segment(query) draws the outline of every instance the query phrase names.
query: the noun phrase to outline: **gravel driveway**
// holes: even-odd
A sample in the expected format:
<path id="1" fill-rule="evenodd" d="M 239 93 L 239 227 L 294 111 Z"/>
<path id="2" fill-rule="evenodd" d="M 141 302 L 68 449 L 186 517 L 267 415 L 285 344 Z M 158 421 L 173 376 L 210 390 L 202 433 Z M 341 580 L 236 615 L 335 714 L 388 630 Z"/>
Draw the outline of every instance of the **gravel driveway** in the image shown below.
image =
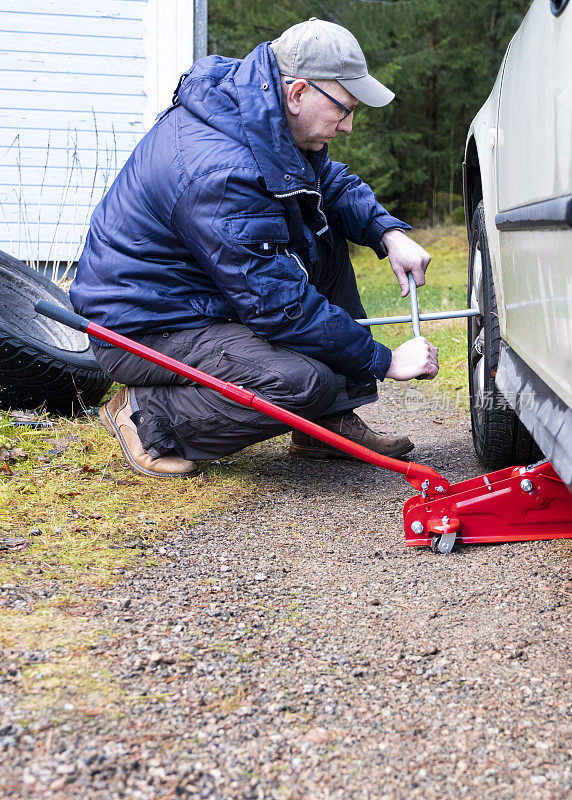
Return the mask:
<path id="1" fill-rule="evenodd" d="M 14 695 L 4 693 L 1 705 L 6 721 L 0 732 L 0 793 L 3 798 L 106 798 L 184 798 L 286 800 L 380 800 L 464 798 L 555 800 L 572 796 L 569 678 L 572 674 L 567 619 L 570 594 L 570 541 L 458 547 L 450 557 L 404 546 L 401 513 L 410 488 L 403 478 L 362 464 L 309 462 L 287 457 L 284 437 L 243 451 L 224 469 L 245 471 L 259 490 L 246 507 L 207 517 L 198 525 L 164 539 L 156 549 L 161 564 L 127 576 L 111 589 L 95 592 L 85 587 L 83 611 L 110 632 L 93 645 L 89 655 L 132 702 L 125 713 L 114 714 L 104 708 L 90 714 L 63 706 L 56 723 L 46 710 L 31 724 L 22 726 Z M 383 405 L 369 407 L 364 416 L 371 425 L 410 433 L 417 443 L 415 458 L 458 480 L 483 472 L 472 452 L 469 422 L 464 414 L 435 408 L 406 412 L 402 387 L 388 387 Z"/>

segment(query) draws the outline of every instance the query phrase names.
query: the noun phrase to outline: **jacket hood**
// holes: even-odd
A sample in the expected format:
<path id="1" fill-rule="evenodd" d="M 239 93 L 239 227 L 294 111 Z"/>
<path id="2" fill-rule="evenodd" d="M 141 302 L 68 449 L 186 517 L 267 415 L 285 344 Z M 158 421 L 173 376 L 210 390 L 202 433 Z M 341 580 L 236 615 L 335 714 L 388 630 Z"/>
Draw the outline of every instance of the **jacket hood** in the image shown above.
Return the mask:
<path id="1" fill-rule="evenodd" d="M 277 64 L 268 42 L 258 46 L 242 60 L 211 56 L 198 60 L 189 71 L 182 76 L 176 94 L 181 105 L 206 125 L 248 146 L 269 190 L 276 193 L 283 193 L 302 188 L 315 189 L 312 169 L 294 141 L 285 116 Z"/>

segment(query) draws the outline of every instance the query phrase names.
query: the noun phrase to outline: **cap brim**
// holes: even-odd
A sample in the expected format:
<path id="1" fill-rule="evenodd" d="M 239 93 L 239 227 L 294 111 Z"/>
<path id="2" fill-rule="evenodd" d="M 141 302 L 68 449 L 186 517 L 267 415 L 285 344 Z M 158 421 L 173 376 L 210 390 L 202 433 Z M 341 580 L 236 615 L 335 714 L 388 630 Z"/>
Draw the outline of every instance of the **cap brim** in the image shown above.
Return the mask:
<path id="1" fill-rule="evenodd" d="M 337 79 L 338 82 L 361 102 L 369 106 L 376 107 L 381 107 L 390 103 L 395 97 L 394 93 L 370 75 L 368 74 L 362 77 L 353 79 Z"/>

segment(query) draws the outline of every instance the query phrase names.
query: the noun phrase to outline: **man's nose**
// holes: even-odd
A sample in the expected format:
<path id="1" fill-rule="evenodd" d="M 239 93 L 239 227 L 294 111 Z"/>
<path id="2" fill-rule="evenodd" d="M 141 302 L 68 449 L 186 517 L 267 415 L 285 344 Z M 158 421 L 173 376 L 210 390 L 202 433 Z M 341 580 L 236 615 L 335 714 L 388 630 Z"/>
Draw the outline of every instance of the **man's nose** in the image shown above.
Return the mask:
<path id="1" fill-rule="evenodd" d="M 339 122 L 337 126 L 337 130 L 341 132 L 347 133 L 351 133 L 352 129 L 353 121 L 353 110 L 349 115 Z"/>

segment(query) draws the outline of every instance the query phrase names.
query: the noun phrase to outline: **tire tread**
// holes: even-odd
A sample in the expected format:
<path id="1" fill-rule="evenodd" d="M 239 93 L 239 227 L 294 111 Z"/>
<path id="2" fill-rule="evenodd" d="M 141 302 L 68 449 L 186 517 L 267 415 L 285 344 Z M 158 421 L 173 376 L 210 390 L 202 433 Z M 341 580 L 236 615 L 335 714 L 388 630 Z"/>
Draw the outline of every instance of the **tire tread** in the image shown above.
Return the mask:
<path id="1" fill-rule="evenodd" d="M 0 312 L 0 409 L 21 408 L 29 409 L 39 408 L 65 415 L 81 413 L 85 409 L 98 404 L 113 383 L 104 374 L 95 360 L 89 346 L 84 352 L 70 351 L 42 346 L 42 342 L 36 339 L 27 339 L 16 324 L 11 324 L 11 320 L 28 313 L 33 314 L 33 302 L 29 307 L 12 309 L 7 303 Z M 27 281 L 33 288 L 35 295 L 41 294 L 45 299 L 58 302 L 71 308 L 68 295 L 44 276 L 7 254 L 0 252 L 3 279 L 12 274 L 17 275 L 19 281 Z"/>
<path id="2" fill-rule="evenodd" d="M 477 243 L 480 247 L 483 271 L 483 296 L 485 337 L 484 354 L 485 362 L 484 366 L 486 390 L 491 392 L 492 408 L 483 410 L 481 421 L 476 411 L 472 372 L 469 367 L 469 384 L 472 434 L 476 454 L 486 466 L 497 469 L 512 465 L 520 465 L 532 463 L 542 458 L 543 454 L 529 432 L 511 408 L 498 408 L 498 403 L 502 396 L 492 376 L 496 371 L 500 356 L 501 338 L 498 320 L 498 309 L 491 268 L 486 232 L 483 201 L 475 209 L 471 227 L 468 285 L 468 297 L 470 302 L 472 283 L 472 264 Z M 468 336 L 469 364 L 472 341 L 472 325 L 470 317 L 468 323 Z"/>

